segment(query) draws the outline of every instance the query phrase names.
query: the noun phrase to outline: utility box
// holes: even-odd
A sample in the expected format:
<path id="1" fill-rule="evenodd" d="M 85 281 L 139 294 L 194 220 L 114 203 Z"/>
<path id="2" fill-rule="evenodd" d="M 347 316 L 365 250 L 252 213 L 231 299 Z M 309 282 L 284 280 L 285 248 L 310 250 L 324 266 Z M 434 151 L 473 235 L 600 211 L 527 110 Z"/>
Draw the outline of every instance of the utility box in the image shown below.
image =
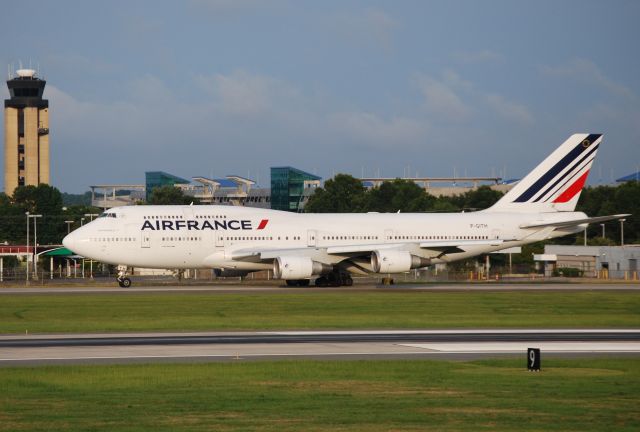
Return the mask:
<path id="1" fill-rule="evenodd" d="M 541 353 L 539 348 L 528 348 L 527 353 L 527 369 L 530 371 L 535 371 L 537 372 L 541 370 Z"/>

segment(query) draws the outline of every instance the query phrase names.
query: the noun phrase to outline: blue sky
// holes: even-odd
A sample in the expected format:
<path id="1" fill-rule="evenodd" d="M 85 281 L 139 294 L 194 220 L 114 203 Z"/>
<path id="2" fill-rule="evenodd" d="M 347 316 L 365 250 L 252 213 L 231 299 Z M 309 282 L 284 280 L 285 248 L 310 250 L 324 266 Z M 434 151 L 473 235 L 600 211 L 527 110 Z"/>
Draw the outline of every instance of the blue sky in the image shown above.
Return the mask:
<path id="1" fill-rule="evenodd" d="M 144 183 L 144 171 L 163 170 L 182 177 L 244 175 L 268 184 L 270 166 L 291 165 L 327 178 L 335 173 L 398 176 L 408 173 L 421 176 L 504 175 L 508 178 L 521 177 L 573 132 L 602 132 L 606 136 L 589 181 L 595 185 L 640 169 L 640 1 L 270 1 L 250 0 L 126 1 L 60 1 L 4 2 L 0 16 L 0 65 L 38 66 L 48 83 L 44 94 L 51 104 L 52 184 L 65 192 L 81 193 L 94 183 Z M 3 84 L 0 97 L 9 97 Z"/>

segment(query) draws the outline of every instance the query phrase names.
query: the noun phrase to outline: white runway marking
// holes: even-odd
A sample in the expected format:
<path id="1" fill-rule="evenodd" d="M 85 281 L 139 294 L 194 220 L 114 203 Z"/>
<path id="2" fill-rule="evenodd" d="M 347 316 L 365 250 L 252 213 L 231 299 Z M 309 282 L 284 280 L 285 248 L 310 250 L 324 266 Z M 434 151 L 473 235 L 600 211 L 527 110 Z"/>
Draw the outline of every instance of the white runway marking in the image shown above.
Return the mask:
<path id="1" fill-rule="evenodd" d="M 576 352 L 640 352 L 640 343 L 636 342 L 479 342 L 475 343 L 430 343 L 400 344 L 400 346 L 430 350 L 451 353 L 517 353 L 526 352 L 528 348 L 539 348 L 543 351 L 565 353 Z"/>
<path id="2" fill-rule="evenodd" d="M 555 334 L 560 333 L 636 333 L 639 329 L 573 329 L 569 328 L 563 329 L 541 329 L 455 329 L 433 330 L 349 330 L 323 331 L 292 331 L 270 332 L 260 332 L 260 334 L 287 335 L 357 335 L 380 334 L 390 335 L 401 334 L 423 334 L 427 335 L 436 334 L 509 334 L 511 333 L 535 335 L 541 333 Z"/>

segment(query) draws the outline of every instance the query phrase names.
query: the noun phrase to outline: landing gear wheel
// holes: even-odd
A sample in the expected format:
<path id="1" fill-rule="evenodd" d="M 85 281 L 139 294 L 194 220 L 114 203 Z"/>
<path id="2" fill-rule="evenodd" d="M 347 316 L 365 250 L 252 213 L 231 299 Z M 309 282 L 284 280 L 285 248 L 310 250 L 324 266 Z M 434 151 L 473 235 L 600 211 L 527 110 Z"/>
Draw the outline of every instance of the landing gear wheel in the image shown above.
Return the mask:
<path id="1" fill-rule="evenodd" d="M 315 286 L 318 287 L 327 287 L 329 283 L 326 277 L 324 276 L 319 276 L 315 281 Z"/>
<path id="2" fill-rule="evenodd" d="M 302 287 L 309 286 L 311 280 L 307 279 L 300 279 L 298 280 L 286 280 L 286 284 L 287 286 L 298 287 Z"/>
<path id="3" fill-rule="evenodd" d="M 131 280 L 127 277 L 123 277 L 125 278 L 118 278 L 117 280 L 120 287 L 125 288 L 129 288 L 131 285 Z"/>
<path id="4" fill-rule="evenodd" d="M 343 280 L 343 285 L 348 286 L 352 286 L 353 284 L 353 279 L 349 276 L 347 275 Z"/>
<path id="5" fill-rule="evenodd" d="M 334 287 L 338 287 L 342 285 L 341 275 L 338 273 L 333 272 L 328 274 L 328 286 Z"/>

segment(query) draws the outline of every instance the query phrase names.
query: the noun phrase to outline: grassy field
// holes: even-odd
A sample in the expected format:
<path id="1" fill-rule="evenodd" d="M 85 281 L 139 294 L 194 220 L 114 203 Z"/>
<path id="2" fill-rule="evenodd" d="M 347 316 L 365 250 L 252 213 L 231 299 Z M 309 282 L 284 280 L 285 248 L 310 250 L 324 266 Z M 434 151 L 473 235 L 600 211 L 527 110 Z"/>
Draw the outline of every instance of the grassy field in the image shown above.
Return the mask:
<path id="1" fill-rule="evenodd" d="M 405 361 L 297 361 L 168 365 L 82 366 L 0 369 L 0 431 L 99 430 L 161 430 L 331 431 L 361 430 L 374 431 L 415 431 L 419 430 L 462 431 L 470 430 L 567 431 L 603 430 L 634 431 L 640 429 L 640 363 L 635 359 L 600 359 L 596 360 L 547 360 L 541 373 L 525 372 L 522 360 L 500 360 L 469 362 Z"/>
<path id="2" fill-rule="evenodd" d="M 303 329 L 377 329 L 442 328 L 524 328 L 542 327 L 590 328 L 640 327 L 640 293 L 615 291 L 543 292 L 521 291 L 501 292 L 407 292 L 380 291 L 376 292 L 327 293 L 317 292 L 282 294 L 183 294 L 177 293 L 112 295 L 79 294 L 59 295 L 0 295 L 0 334 L 26 333 L 78 332 L 250 330 Z"/>

